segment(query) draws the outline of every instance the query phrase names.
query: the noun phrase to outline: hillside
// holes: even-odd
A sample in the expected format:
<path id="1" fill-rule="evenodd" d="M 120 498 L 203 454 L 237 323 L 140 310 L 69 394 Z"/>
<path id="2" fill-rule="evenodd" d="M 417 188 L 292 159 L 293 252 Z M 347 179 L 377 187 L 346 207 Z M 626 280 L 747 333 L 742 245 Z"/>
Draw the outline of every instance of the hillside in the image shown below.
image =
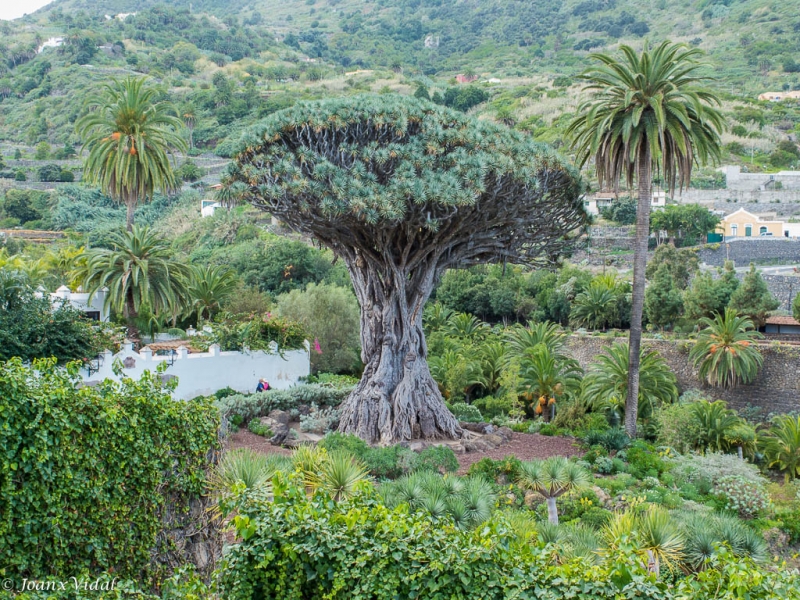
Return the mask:
<path id="1" fill-rule="evenodd" d="M 761 168 L 791 166 L 791 159 L 769 162 L 771 153 L 800 123 L 797 105 L 756 102 L 759 92 L 800 89 L 800 0 L 773 3 L 763 0 L 725 1 L 605 0 L 531 1 L 353 0 L 215 0 L 156 2 L 149 0 L 60 0 L 21 20 L 0 23 L 0 142 L 29 148 L 44 141 L 53 146 L 78 143 L 73 125 L 82 111 L 85 97 L 110 77 L 145 74 L 156 80 L 184 114 L 194 115 L 192 136 L 198 153 L 212 151 L 223 156 L 243 127 L 297 100 L 367 91 L 413 93 L 419 88 L 439 101 L 524 130 L 559 147 L 566 118 L 575 111 L 581 93 L 575 77 L 587 64 L 589 51 L 612 50 L 622 42 L 637 46 L 667 38 L 700 47 L 708 53 L 709 72 L 730 116 L 729 160 Z M 477 80 L 473 86 L 457 86 L 455 75 Z"/>

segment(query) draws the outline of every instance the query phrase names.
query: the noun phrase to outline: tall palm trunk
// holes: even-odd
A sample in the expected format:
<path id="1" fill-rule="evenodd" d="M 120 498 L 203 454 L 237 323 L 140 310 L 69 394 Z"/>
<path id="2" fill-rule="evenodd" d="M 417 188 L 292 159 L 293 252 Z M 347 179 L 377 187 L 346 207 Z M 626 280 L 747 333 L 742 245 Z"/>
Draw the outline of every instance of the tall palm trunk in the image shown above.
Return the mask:
<path id="1" fill-rule="evenodd" d="M 136 206 L 136 201 L 129 199 L 126 203 L 127 212 L 126 215 L 126 228 L 128 232 L 132 232 L 134 223 L 134 214 Z"/>
<path id="2" fill-rule="evenodd" d="M 132 294 L 128 293 L 125 304 L 123 315 L 126 321 L 127 333 L 127 339 L 136 344 L 138 344 L 140 336 L 140 331 L 136 324 L 136 318 L 138 317 L 138 313 L 136 310 Z"/>
<path id="3" fill-rule="evenodd" d="M 652 198 L 652 187 L 651 156 L 649 146 L 646 141 L 638 159 L 638 199 L 636 225 L 636 236 L 634 256 L 631 318 L 629 342 L 629 361 L 627 395 L 625 407 L 625 431 L 631 437 L 635 437 L 637 429 L 640 356 L 643 308 L 645 292 L 645 278 L 649 233 L 649 221 Z"/>

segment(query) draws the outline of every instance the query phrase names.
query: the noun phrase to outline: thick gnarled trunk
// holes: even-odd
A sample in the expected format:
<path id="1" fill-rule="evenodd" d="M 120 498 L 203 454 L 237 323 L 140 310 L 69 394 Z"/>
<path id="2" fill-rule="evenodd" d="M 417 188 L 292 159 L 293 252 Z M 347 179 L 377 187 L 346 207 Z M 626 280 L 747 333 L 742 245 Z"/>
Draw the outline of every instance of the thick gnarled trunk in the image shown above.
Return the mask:
<path id="1" fill-rule="evenodd" d="M 369 442 L 385 445 L 416 439 L 456 439 L 461 437 L 462 431 L 457 421 L 448 410 L 427 365 L 427 351 L 422 324 L 422 311 L 433 287 L 433 268 L 421 278 L 404 278 L 399 270 L 369 268 L 359 260 L 348 262 L 361 310 L 362 361 L 366 364 L 362 379 L 341 407 L 339 431 L 356 435 Z"/>

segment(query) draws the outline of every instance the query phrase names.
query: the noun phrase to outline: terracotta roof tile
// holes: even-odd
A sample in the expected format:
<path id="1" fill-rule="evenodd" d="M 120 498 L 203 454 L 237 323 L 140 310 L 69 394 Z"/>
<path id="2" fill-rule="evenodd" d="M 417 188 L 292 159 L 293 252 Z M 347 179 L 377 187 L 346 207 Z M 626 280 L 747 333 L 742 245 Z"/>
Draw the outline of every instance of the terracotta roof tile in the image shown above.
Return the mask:
<path id="1" fill-rule="evenodd" d="M 775 325 L 789 325 L 800 326 L 800 322 L 799 322 L 790 316 L 771 316 L 766 319 L 766 324 Z"/>

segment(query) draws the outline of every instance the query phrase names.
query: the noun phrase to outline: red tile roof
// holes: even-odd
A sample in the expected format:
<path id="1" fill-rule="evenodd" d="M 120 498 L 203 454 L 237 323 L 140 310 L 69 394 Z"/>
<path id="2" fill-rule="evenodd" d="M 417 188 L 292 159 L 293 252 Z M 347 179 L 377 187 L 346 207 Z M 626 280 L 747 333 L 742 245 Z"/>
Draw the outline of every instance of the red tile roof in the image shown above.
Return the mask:
<path id="1" fill-rule="evenodd" d="M 775 325 L 789 325 L 800 326 L 800 322 L 790 316 L 771 316 L 766 319 L 766 324 Z"/>

